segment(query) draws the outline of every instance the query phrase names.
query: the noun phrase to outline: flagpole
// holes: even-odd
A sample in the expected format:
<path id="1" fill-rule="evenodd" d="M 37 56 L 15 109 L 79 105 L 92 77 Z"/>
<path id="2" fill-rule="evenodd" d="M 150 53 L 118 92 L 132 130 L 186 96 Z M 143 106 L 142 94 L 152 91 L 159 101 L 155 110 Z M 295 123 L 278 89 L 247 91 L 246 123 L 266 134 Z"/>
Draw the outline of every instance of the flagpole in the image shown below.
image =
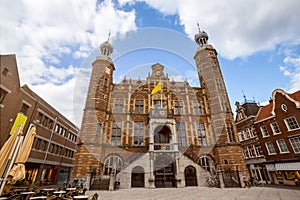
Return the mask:
<path id="1" fill-rule="evenodd" d="M 163 107 L 162 104 L 162 91 L 163 87 L 162 89 L 161 78 L 159 83 L 161 84 L 161 91 L 160 89 L 161 93 L 161 109 Z"/>

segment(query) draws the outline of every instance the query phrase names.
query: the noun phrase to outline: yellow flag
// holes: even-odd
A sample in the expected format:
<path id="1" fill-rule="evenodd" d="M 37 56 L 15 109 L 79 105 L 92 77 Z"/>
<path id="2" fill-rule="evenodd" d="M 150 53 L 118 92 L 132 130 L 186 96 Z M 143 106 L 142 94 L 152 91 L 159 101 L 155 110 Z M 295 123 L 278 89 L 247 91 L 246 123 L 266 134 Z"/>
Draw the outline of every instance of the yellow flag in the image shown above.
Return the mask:
<path id="1" fill-rule="evenodd" d="M 23 129 L 25 125 L 27 120 L 27 116 L 24 115 L 20 113 L 19 112 L 15 120 L 10 133 L 11 135 L 22 123 L 22 129 Z"/>
<path id="2" fill-rule="evenodd" d="M 161 83 L 159 82 L 152 91 L 151 94 L 152 95 L 156 93 L 161 90 Z"/>

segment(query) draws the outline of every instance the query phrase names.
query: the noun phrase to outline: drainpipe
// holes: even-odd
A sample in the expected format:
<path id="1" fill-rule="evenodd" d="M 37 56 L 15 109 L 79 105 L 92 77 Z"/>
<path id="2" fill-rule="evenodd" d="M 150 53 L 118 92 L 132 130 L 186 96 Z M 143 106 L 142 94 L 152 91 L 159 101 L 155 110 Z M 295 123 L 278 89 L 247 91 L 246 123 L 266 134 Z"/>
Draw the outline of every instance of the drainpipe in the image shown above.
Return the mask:
<path id="1" fill-rule="evenodd" d="M 51 136 L 50 137 L 48 146 L 45 154 L 41 169 L 42 169 L 42 172 L 44 170 L 44 166 L 48 155 L 48 150 L 49 152 L 50 145 L 52 141 L 52 139 L 54 132 L 57 122 L 57 117 L 56 115 L 55 120 L 51 133 Z M 41 180 L 41 176 L 40 174 L 40 178 Z"/>

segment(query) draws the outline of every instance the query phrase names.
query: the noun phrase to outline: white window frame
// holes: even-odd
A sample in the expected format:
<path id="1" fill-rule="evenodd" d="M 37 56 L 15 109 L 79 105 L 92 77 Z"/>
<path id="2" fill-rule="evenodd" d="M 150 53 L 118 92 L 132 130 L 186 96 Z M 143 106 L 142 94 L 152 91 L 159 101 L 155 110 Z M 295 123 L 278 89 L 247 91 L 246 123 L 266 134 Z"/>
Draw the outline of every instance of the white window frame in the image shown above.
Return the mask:
<path id="1" fill-rule="evenodd" d="M 266 142 L 265 145 L 268 152 L 268 155 L 276 155 L 277 154 L 273 144 L 270 140 L 270 142 Z M 272 145 L 269 147 L 272 147 L 272 149 L 269 148 L 268 144 Z M 274 150 L 274 152 L 269 151 L 271 150 Z"/>
<path id="2" fill-rule="evenodd" d="M 289 132 L 290 131 L 299 130 L 300 128 L 296 118 L 294 116 L 284 119 L 284 121 Z M 290 126 L 291 124 L 290 125 L 289 120 L 294 120 L 293 123 L 295 124 L 292 124 L 298 127 L 294 128 Z"/>
<path id="3" fill-rule="evenodd" d="M 245 140 L 244 136 L 242 132 L 238 132 L 238 137 L 240 142 L 244 141 Z"/>
<path id="4" fill-rule="evenodd" d="M 289 141 L 293 149 L 294 153 L 300 153 L 300 136 L 296 137 L 293 137 L 289 138 Z M 296 139 L 296 143 L 295 141 Z"/>
<path id="5" fill-rule="evenodd" d="M 255 138 L 256 136 L 255 131 L 252 127 L 247 129 L 249 129 L 249 132 L 250 138 Z"/>
<path id="6" fill-rule="evenodd" d="M 282 134 L 281 133 L 281 132 L 277 122 L 274 122 L 270 124 L 273 134 L 274 135 Z M 279 132 L 276 132 L 276 128 L 277 128 Z"/>
<path id="7" fill-rule="evenodd" d="M 289 153 L 289 151 L 286 144 L 284 139 L 279 139 L 281 140 L 276 140 L 276 142 L 281 154 Z"/>
<path id="8" fill-rule="evenodd" d="M 256 156 L 257 157 L 262 157 L 263 155 L 261 152 L 261 146 L 260 145 L 256 145 L 255 147 L 254 145 Z"/>
<path id="9" fill-rule="evenodd" d="M 260 130 L 262 134 L 262 136 L 263 138 L 268 137 L 271 135 L 269 134 L 266 126 L 264 125 L 262 126 L 260 126 Z"/>

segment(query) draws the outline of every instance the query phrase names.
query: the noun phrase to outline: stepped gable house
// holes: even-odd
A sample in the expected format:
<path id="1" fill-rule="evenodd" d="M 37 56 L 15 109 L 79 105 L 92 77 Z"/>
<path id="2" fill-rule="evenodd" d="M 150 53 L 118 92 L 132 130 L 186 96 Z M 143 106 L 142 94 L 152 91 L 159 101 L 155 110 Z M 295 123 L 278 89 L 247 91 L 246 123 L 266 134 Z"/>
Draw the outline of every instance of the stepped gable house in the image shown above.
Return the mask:
<path id="1" fill-rule="evenodd" d="M 92 64 L 92 69 L 81 126 L 81 130 L 72 177 L 78 179 L 85 178 L 92 189 L 113 189 L 115 181 L 120 181 L 120 188 L 143 187 L 151 188 L 168 187 L 203 186 L 208 175 L 217 175 L 222 177 L 221 186 L 239 186 L 242 175 L 247 175 L 241 147 L 238 140 L 237 133 L 226 89 L 218 60 L 216 51 L 213 46 L 207 43 L 208 37 L 207 33 L 199 29 L 199 33 L 195 34 L 195 40 L 198 45 L 194 57 L 201 87 L 191 87 L 187 81 L 181 82 L 170 80 L 164 70 L 164 66 L 158 63 L 152 65 L 152 70 L 145 80 L 139 80 L 125 79 L 117 85 L 113 81 L 113 74 L 116 67 L 109 55 L 113 52 L 113 47 L 108 40 L 99 46 L 101 53 Z"/>

